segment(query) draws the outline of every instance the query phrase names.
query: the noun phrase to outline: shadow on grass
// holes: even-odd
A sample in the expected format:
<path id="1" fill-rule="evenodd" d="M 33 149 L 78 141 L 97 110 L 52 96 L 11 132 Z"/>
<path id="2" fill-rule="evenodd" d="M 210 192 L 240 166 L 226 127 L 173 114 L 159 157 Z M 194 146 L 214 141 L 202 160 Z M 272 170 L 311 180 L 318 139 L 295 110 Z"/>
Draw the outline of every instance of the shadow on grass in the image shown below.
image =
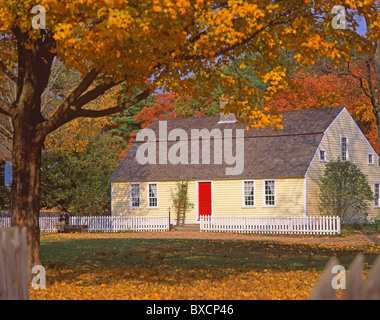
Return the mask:
<path id="1" fill-rule="evenodd" d="M 315 245 L 293 244 L 287 244 L 275 242 L 261 242 L 238 240 L 158 239 L 116 239 L 76 239 L 46 240 L 41 243 L 41 254 L 43 262 L 48 266 L 53 266 L 79 268 L 84 267 L 109 268 L 145 268 L 160 267 L 172 269 L 178 268 L 191 269 L 228 268 L 283 269 L 312 270 L 322 270 L 331 256 L 337 256 L 343 265 L 349 265 L 357 253 L 364 251 L 360 248 L 347 247 L 324 247 Z M 371 266 L 377 254 L 367 253 L 366 258 L 367 264 Z"/>

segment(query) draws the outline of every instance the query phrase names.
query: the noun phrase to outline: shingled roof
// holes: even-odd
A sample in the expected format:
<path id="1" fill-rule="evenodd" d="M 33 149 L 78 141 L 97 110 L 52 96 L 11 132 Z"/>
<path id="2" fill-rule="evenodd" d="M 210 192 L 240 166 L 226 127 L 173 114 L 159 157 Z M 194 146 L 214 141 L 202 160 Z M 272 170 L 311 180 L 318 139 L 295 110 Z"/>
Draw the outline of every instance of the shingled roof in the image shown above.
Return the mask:
<path id="1" fill-rule="evenodd" d="M 283 129 L 276 132 L 270 129 L 256 129 L 244 130 L 244 171 L 238 175 L 226 175 L 225 168 L 232 165 L 219 164 L 201 164 L 175 164 L 139 164 L 136 159 L 136 151 L 143 142 L 134 142 L 111 178 L 111 182 L 130 181 L 192 180 L 229 179 L 272 178 L 287 178 L 304 177 L 308 168 L 323 137 L 325 131 L 344 108 L 327 108 L 323 109 L 283 111 Z M 218 127 L 223 133 L 223 129 L 243 129 L 245 125 L 228 122 L 220 123 L 219 116 L 208 116 L 204 117 L 161 119 L 154 121 L 149 128 L 155 132 L 158 141 L 159 121 L 166 121 L 168 133 L 171 129 L 180 128 L 186 131 L 190 137 L 190 129 L 206 129 L 211 130 Z M 172 144 L 177 142 L 168 142 L 168 150 Z M 213 145 L 211 141 L 211 155 L 213 155 Z M 189 142 L 189 154 L 191 150 Z"/>

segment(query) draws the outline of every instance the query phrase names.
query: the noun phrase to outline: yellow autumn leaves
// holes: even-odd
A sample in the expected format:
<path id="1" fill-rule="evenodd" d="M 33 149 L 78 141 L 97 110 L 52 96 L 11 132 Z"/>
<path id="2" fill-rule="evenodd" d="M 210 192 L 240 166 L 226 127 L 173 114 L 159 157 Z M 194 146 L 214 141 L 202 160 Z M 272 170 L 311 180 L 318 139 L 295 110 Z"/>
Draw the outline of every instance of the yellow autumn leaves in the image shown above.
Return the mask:
<path id="1" fill-rule="evenodd" d="M 180 299 L 189 300 L 197 299 L 216 300 L 304 300 L 309 298 L 309 293 L 315 285 L 321 273 L 314 271 L 275 271 L 267 269 L 256 271 L 241 271 L 234 269 L 195 269 L 191 270 L 185 269 L 170 270 L 158 267 L 153 267 L 148 270 L 140 268 L 113 268 L 81 269 L 59 268 L 47 269 L 48 280 L 47 288 L 38 290 L 30 289 L 30 297 L 34 300 L 133 300 L 157 300 L 176 300 Z"/>
<path id="2" fill-rule="evenodd" d="M 174 300 L 178 299 L 247 300 L 302 300 L 309 299 L 310 294 L 320 277 L 327 258 L 333 254 L 348 263 L 358 251 L 366 253 L 366 266 L 370 267 L 369 261 L 379 253 L 378 236 L 350 235 L 341 237 L 281 236 L 250 235 L 227 233 L 215 234 L 170 232 L 170 233 L 147 232 L 142 233 L 108 234 L 101 233 L 69 234 L 42 234 L 43 263 L 46 268 L 46 289 L 35 290 L 30 288 L 31 299 L 71 299 L 80 300 L 127 299 Z"/>
<path id="3" fill-rule="evenodd" d="M 221 85 L 225 97 L 231 97 L 225 111 L 245 114 L 249 126 L 277 125 L 277 117 L 259 116 L 260 109 L 270 96 L 286 87 L 288 74 L 281 57 L 284 50 L 293 51 L 298 64 L 311 64 L 317 57 L 326 56 L 334 59 L 347 58 L 353 50 L 363 53 L 373 50 L 373 39 L 378 38 L 380 25 L 377 1 L 371 0 L 359 2 L 348 0 L 341 3 L 364 17 L 372 29 L 367 39 L 357 36 L 350 30 L 334 30 L 331 26 L 331 11 L 335 1 L 303 1 L 295 0 L 274 2 L 270 0 L 244 1 L 240 0 L 177 0 L 126 1 L 118 0 L 42 0 L 38 3 L 45 7 L 47 29 L 55 41 L 54 54 L 70 68 L 74 68 L 85 74 L 91 67 L 95 67 L 105 76 L 102 81 L 117 83 L 124 80 L 126 94 L 133 94 L 136 89 L 148 89 L 152 92 L 159 88 L 164 91 L 174 91 L 183 96 L 190 96 L 199 94 L 195 78 L 201 77 L 203 86 L 210 92 Z M 25 45 L 28 49 L 33 49 L 33 41 L 40 36 L 39 30 L 31 30 L 31 3 L 19 0 L 0 0 L 0 31 L 11 34 L 10 29 L 17 26 L 27 34 Z M 223 78 L 220 71 L 234 59 L 242 59 L 241 63 L 251 69 L 257 79 L 266 82 L 265 90 L 256 90 L 248 80 Z M 6 37 L 0 40 L 1 60 L 6 61 L 5 56 L 11 50 L 4 50 Z M 353 18 L 347 15 L 349 25 L 353 28 L 358 27 Z"/>

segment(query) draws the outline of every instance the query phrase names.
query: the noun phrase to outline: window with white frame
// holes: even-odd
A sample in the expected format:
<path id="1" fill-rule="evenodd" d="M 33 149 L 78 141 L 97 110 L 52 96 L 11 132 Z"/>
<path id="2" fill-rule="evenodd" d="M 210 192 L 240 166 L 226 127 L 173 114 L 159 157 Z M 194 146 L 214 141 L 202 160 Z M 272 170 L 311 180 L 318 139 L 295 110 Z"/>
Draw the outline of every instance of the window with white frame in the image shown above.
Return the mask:
<path id="1" fill-rule="evenodd" d="M 376 207 L 380 207 L 380 202 L 379 198 L 380 192 L 380 183 L 375 183 L 374 186 L 374 206 Z"/>
<path id="2" fill-rule="evenodd" d="M 254 197 L 255 189 L 255 184 L 254 180 L 247 180 L 243 181 L 244 185 L 243 184 L 244 200 L 244 204 L 243 202 L 244 207 L 254 207 L 255 205 L 255 195 Z"/>
<path id="3" fill-rule="evenodd" d="M 321 161 L 325 161 L 323 162 L 327 161 L 326 158 L 326 150 L 322 149 L 320 149 L 319 152 L 319 160 Z"/>
<path id="4" fill-rule="evenodd" d="M 267 206 L 275 206 L 275 180 L 265 180 L 264 183 L 264 205 Z"/>
<path id="5" fill-rule="evenodd" d="M 342 136 L 341 139 L 341 160 L 343 161 L 347 161 L 349 157 L 348 154 L 348 138 L 344 136 Z"/>
<path id="6" fill-rule="evenodd" d="M 368 164 L 369 164 L 373 165 L 374 163 L 374 154 L 370 153 L 368 155 Z"/>
<path id="7" fill-rule="evenodd" d="M 148 183 L 148 208 L 158 208 L 158 184 L 156 183 Z"/>
<path id="8" fill-rule="evenodd" d="M 131 183 L 130 186 L 130 207 L 133 208 L 140 208 L 140 183 Z"/>

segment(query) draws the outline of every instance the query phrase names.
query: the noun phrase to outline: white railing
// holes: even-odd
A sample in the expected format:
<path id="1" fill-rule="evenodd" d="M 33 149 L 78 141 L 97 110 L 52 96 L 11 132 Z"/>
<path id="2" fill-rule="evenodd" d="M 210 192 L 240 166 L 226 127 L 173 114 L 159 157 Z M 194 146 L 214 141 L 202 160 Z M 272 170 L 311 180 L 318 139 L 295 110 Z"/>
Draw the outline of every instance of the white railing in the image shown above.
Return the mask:
<path id="1" fill-rule="evenodd" d="M 169 216 L 71 216 L 69 219 L 69 225 L 88 225 L 88 232 L 106 232 L 135 231 L 169 231 Z M 58 217 L 40 217 L 39 222 L 41 232 L 55 232 L 54 224 L 58 222 Z M 3 228 L 10 227 L 10 218 L 0 218 L 0 229 Z"/>
<path id="2" fill-rule="evenodd" d="M 340 234 L 340 218 L 333 216 L 322 216 L 302 217 L 296 216 L 278 217 L 239 216 L 200 216 L 200 231 L 226 232 L 249 233 L 257 233 L 262 234 L 266 233 L 275 234 L 317 234 L 321 235 L 330 234 Z"/>

